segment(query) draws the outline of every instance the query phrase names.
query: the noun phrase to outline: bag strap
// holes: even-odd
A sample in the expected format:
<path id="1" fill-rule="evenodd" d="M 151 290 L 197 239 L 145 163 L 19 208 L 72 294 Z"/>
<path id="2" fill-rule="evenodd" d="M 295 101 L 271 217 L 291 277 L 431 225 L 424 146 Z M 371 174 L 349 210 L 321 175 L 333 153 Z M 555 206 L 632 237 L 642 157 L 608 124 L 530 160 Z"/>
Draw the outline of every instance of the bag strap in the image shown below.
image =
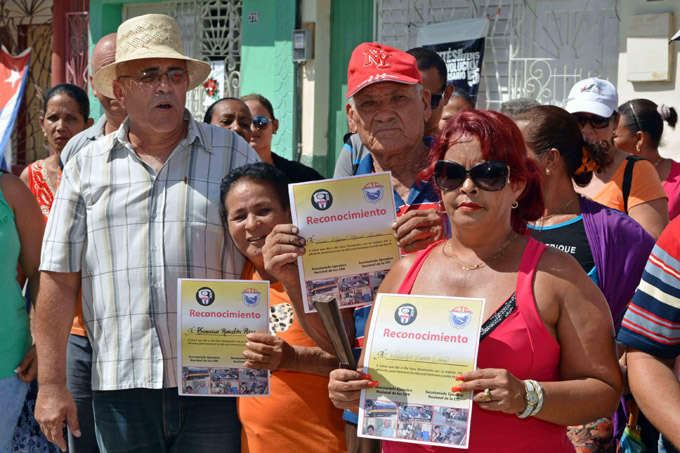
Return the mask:
<path id="1" fill-rule="evenodd" d="M 632 180 L 634 165 L 636 161 L 643 160 L 636 156 L 631 155 L 626 158 L 627 162 L 625 167 L 623 180 L 622 187 L 622 191 L 624 206 L 624 212 L 628 215 L 628 201 L 632 185 Z"/>

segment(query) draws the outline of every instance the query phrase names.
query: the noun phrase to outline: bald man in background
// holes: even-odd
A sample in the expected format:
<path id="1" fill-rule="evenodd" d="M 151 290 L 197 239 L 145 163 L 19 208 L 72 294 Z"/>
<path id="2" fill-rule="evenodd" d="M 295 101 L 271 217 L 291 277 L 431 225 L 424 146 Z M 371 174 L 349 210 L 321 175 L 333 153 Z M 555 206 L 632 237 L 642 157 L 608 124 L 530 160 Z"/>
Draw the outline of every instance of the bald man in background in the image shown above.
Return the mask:
<path id="1" fill-rule="evenodd" d="M 92 350 L 83 321 L 82 304 L 79 300 L 73 325 L 67 347 L 67 386 L 74 399 L 77 409 L 81 435 L 77 438 L 69 429 L 68 434 L 68 450 L 72 453 L 98 453 L 99 449 L 96 440 L 92 401 L 91 377 L 92 359 Z M 104 115 L 91 127 L 73 137 L 61 153 L 61 163 L 62 167 L 88 143 L 117 130 L 127 114 L 124 108 L 117 100 L 105 97 L 93 87 L 93 93 L 103 107 Z M 92 81 L 92 74 L 96 73 L 99 69 L 115 61 L 116 34 L 112 33 L 103 37 L 96 45 L 93 51 L 91 65 L 90 84 Z"/>
<path id="2" fill-rule="evenodd" d="M 99 101 L 104 111 L 104 115 L 91 127 L 75 136 L 68 142 L 61 155 L 62 168 L 68 161 L 74 155 L 89 142 L 116 131 L 127 115 L 125 108 L 115 99 L 109 98 L 98 92 L 92 84 L 93 74 L 103 67 L 115 61 L 116 39 L 116 33 L 111 33 L 101 38 L 96 45 L 92 53 L 91 70 L 89 77 L 92 88 L 93 94 Z"/>

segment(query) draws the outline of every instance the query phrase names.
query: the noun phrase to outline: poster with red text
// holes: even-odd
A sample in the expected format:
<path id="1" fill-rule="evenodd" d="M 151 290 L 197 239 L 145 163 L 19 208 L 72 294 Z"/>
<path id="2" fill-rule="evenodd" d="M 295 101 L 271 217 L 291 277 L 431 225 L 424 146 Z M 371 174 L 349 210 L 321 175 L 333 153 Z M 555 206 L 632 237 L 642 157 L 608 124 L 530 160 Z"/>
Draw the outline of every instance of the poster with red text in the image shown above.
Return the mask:
<path id="1" fill-rule="evenodd" d="M 248 333 L 268 333 L 269 313 L 269 281 L 178 279 L 177 331 L 178 335 L 178 375 L 181 379 L 179 394 L 185 396 L 218 396 L 222 397 L 269 396 L 269 370 L 244 368 L 246 359 L 243 355 Z"/>
<path id="2" fill-rule="evenodd" d="M 320 296 L 335 296 L 340 308 L 352 307 L 372 302 L 383 279 L 391 267 L 400 257 L 398 245 L 391 226 L 396 221 L 396 212 L 390 172 L 384 172 L 358 176 L 289 185 L 289 192 L 293 222 L 299 229 L 300 235 L 306 239 L 306 254 L 298 259 L 305 312 L 314 312 L 314 300 Z"/>
<path id="3" fill-rule="evenodd" d="M 451 392 L 456 376 L 475 369 L 485 299 L 389 294 L 379 294 L 375 302 L 369 331 L 366 335 L 364 372 L 379 382 L 379 386 L 361 392 L 358 435 L 363 437 L 457 448 L 468 448 L 472 396 L 470 392 L 456 393 Z"/>

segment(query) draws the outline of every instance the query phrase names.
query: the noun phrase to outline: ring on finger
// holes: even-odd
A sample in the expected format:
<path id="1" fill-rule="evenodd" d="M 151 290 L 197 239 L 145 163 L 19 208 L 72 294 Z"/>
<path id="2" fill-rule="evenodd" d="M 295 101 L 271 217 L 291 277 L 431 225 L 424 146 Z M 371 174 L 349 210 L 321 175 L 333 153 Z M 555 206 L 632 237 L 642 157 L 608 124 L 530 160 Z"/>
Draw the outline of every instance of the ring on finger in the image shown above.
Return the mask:
<path id="1" fill-rule="evenodd" d="M 492 400 L 489 387 L 488 389 L 487 387 L 484 391 L 485 402 L 491 402 Z"/>

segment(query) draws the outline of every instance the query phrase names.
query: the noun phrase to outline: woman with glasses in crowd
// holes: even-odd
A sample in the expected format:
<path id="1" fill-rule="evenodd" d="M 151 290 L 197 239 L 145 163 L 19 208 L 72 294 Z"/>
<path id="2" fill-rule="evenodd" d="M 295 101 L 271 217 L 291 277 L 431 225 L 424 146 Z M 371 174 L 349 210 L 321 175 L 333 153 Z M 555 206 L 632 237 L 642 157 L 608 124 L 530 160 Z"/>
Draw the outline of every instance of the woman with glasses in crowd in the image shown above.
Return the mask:
<path id="1" fill-rule="evenodd" d="M 421 176 L 424 181 L 433 176 L 441 192 L 441 199 L 452 225 L 452 237 L 397 262 L 381 285 L 379 292 L 481 298 L 486 300 L 476 371 L 465 373 L 452 384 L 452 392 L 473 392 L 473 411 L 468 451 L 575 452 L 566 434 L 566 426 L 588 422 L 615 412 L 621 392 L 622 380 L 616 356 L 611 317 L 604 297 L 575 261 L 558 250 L 548 248 L 525 234 L 527 222 L 539 219 L 544 209 L 539 170 L 528 157 L 520 131 L 512 120 L 497 112 L 463 111 L 447 124 L 430 153 L 430 164 Z M 303 240 L 293 233 L 293 226 L 279 229 L 268 238 L 266 247 L 267 269 L 288 286 L 296 274 L 286 266 L 302 253 Z M 363 352 L 358 371 L 338 369 L 330 374 L 329 391 L 331 399 L 337 407 L 357 411 L 361 390 L 376 386 L 375 382 L 362 378 Z M 420 451 L 449 451 L 442 449 L 382 440 L 383 452 Z"/>
<path id="2" fill-rule="evenodd" d="M 267 369 L 272 371 L 270 397 L 239 398 L 238 410 L 242 425 L 242 452 L 291 451 L 314 451 L 345 452 L 344 425 L 341 412 L 329 402 L 327 390 L 329 372 L 337 365 L 337 358 L 319 348 L 304 332 L 294 312 L 287 294 L 282 284 L 265 272 L 262 251 L 266 237 L 276 225 L 291 223 L 286 175 L 269 164 L 259 163 L 235 168 L 221 183 L 221 204 L 223 220 L 237 248 L 248 259 L 241 277 L 246 280 L 270 280 L 270 334 L 250 334 L 248 338 L 245 367 L 255 369 Z"/>
<path id="3" fill-rule="evenodd" d="M 283 172 L 288 178 L 290 183 L 297 183 L 325 179 L 317 171 L 299 162 L 289 160 L 273 152 L 271 148 L 273 135 L 277 132 L 279 125 L 278 121 L 275 117 L 271 102 L 263 96 L 258 94 L 250 94 L 240 98 L 246 104 L 252 116 L 252 119 L 250 144 L 264 162 L 274 166 Z"/>
<path id="4" fill-rule="evenodd" d="M 650 162 L 637 159 L 614 146 L 613 138 L 619 122 L 618 105 L 618 96 L 615 88 L 610 82 L 595 78 L 590 78 L 578 82 L 570 91 L 566 107 L 567 111 L 576 117 L 584 137 L 587 141 L 595 143 L 602 142 L 608 147 L 607 159 L 597 163 L 586 155 L 585 159 L 594 176 L 587 186 L 577 188 L 578 192 L 605 206 L 624 212 L 643 226 L 656 240 L 668 222 L 668 200 L 654 167 Z"/>
<path id="5" fill-rule="evenodd" d="M 581 267 L 598 286 L 606 298 L 616 330 L 620 324 L 622 316 L 638 285 L 648 257 L 654 245 L 654 240 L 637 222 L 598 203 L 578 195 L 573 186 L 586 186 L 593 177 L 593 171 L 588 170 L 583 158 L 586 152 L 595 163 L 599 163 L 607 157 L 607 148 L 601 144 L 584 141 L 576 118 L 557 106 L 537 106 L 514 118 L 522 132 L 529 156 L 538 166 L 542 174 L 545 209 L 542 217 L 529 225 L 529 232 L 535 239 L 547 245 L 565 251 L 574 257 Z M 616 450 L 616 440 L 621 434 L 609 416 L 585 425 L 569 427 L 568 435 L 577 448 L 589 451 L 612 452 Z"/>
<path id="6" fill-rule="evenodd" d="M 232 130 L 242 137 L 246 142 L 250 142 L 252 134 L 251 128 L 252 124 L 252 117 L 248 107 L 245 102 L 237 98 L 230 97 L 226 97 L 217 101 L 210 106 L 205 113 L 203 121 L 208 124 Z"/>
<path id="7" fill-rule="evenodd" d="M 632 155 L 646 159 L 654 166 L 668 198 L 669 217 L 672 221 L 680 212 L 680 163 L 661 156 L 658 149 L 664 127 L 664 121 L 673 129 L 678 119 L 676 109 L 663 105 L 658 105 L 650 100 L 644 99 L 634 99 L 619 106 L 620 120 L 614 136 L 614 146 Z"/>

